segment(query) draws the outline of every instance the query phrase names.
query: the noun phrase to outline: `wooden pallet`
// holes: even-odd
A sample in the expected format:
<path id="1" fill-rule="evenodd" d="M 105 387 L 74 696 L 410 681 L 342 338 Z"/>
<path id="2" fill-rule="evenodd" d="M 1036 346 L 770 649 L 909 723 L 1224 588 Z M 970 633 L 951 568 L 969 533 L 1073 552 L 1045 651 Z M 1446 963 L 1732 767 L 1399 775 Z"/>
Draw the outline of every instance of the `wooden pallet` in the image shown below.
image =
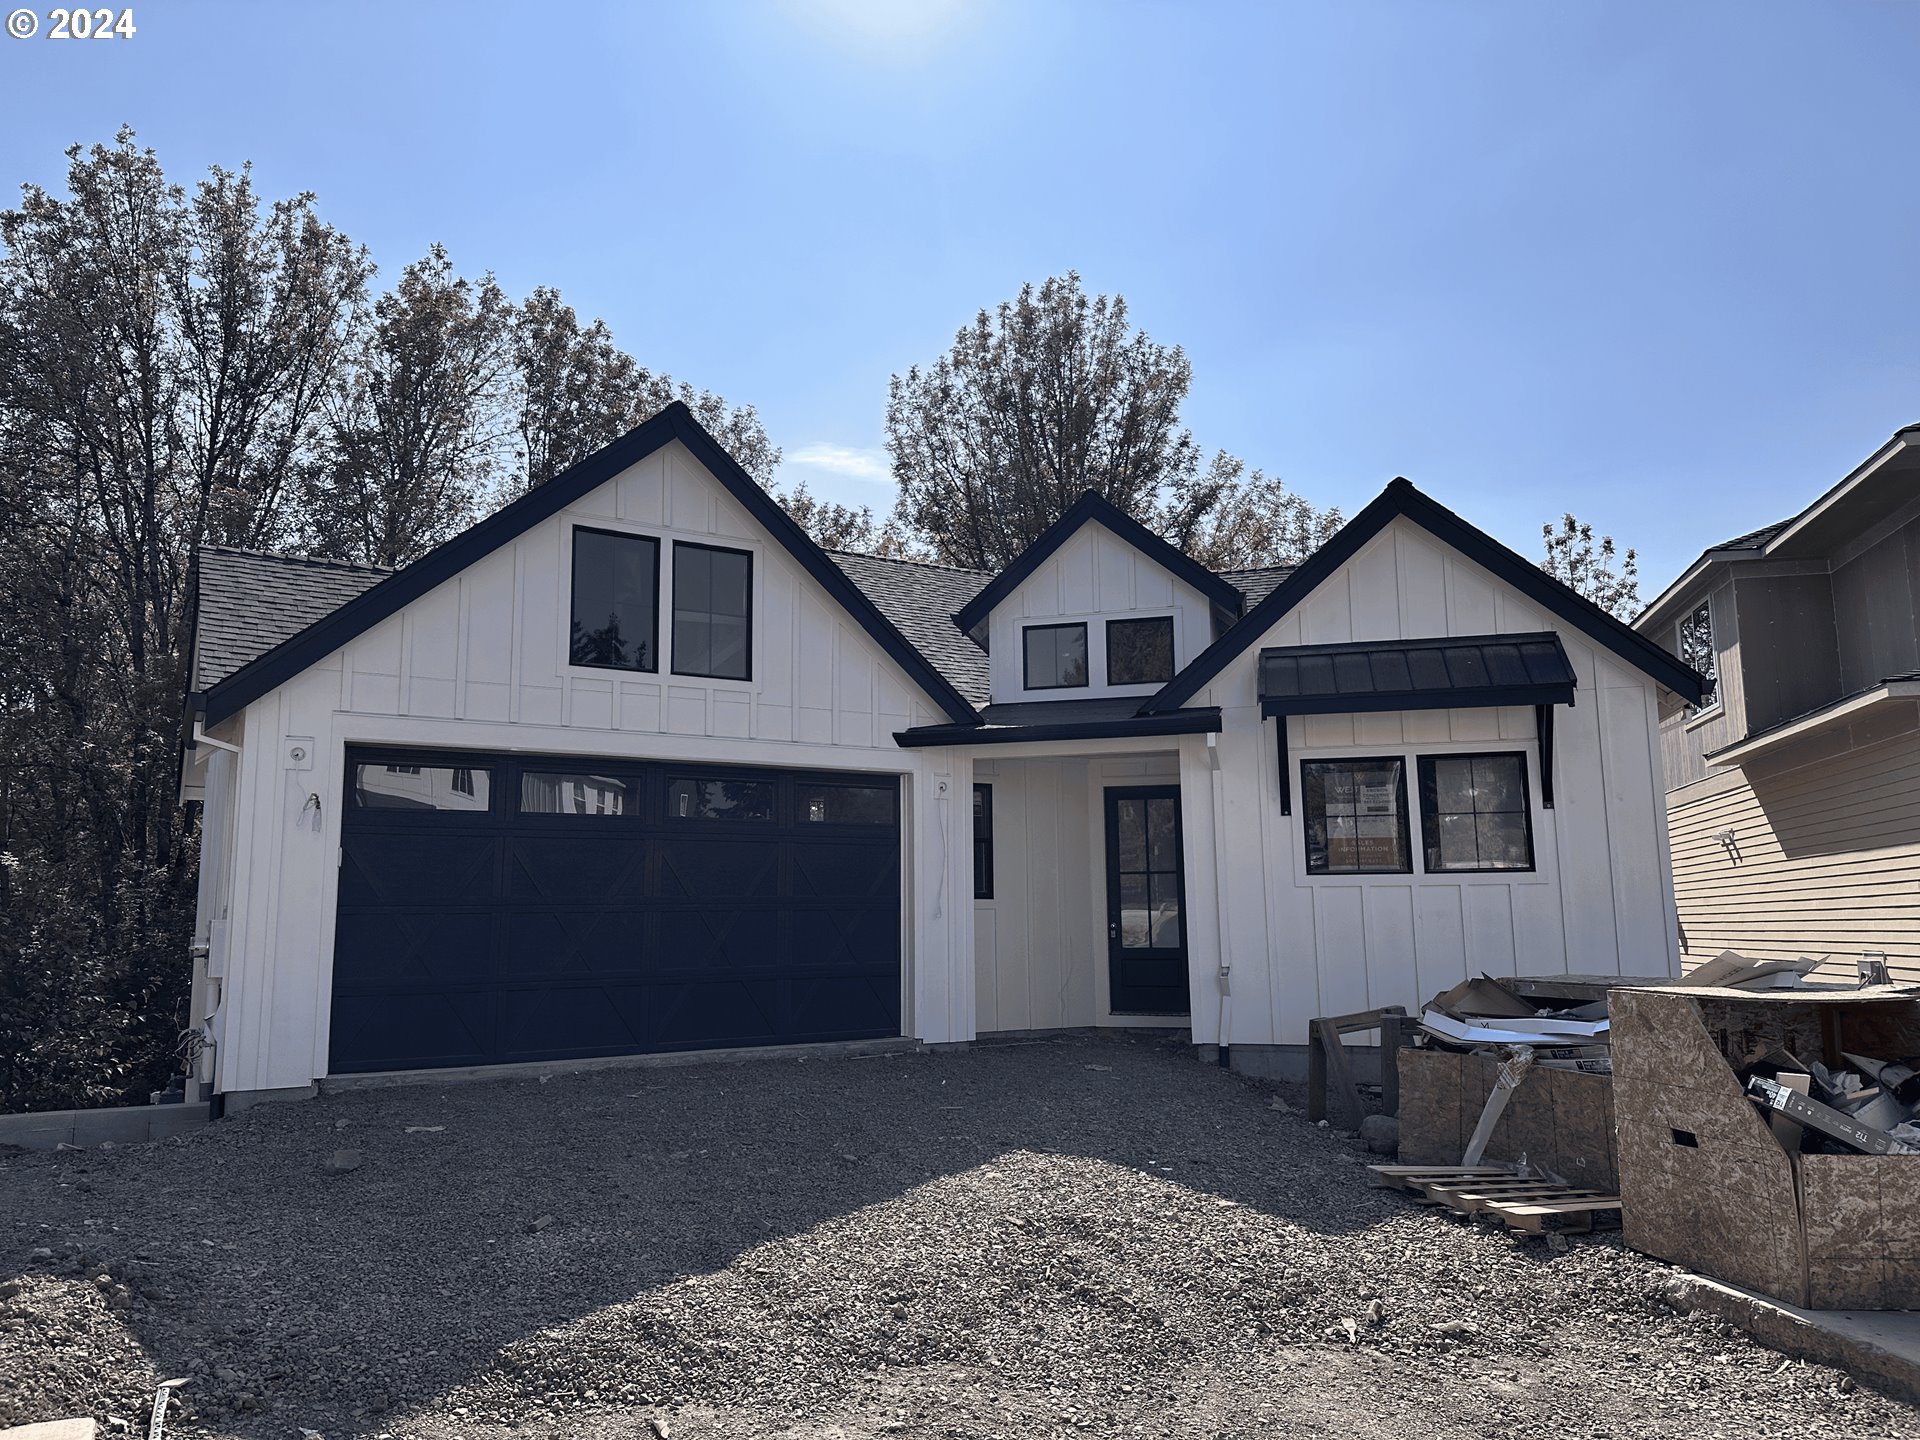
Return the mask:
<path id="1" fill-rule="evenodd" d="M 1432 1205 L 1443 1205 L 1461 1214 L 1503 1222 L 1512 1229 L 1530 1233 L 1586 1233 L 1599 1222 L 1615 1223 L 1621 1207 L 1620 1197 L 1525 1175 L 1510 1166 L 1423 1166 L 1377 1165 L 1368 1167 L 1374 1185 L 1402 1190 Z"/>

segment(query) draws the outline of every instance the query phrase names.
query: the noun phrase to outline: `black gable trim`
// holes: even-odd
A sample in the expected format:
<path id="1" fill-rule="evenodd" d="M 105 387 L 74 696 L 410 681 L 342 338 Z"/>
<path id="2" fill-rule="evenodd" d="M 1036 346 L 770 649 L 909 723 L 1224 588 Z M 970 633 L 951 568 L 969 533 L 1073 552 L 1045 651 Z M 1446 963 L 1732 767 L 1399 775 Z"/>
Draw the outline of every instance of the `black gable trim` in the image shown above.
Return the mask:
<path id="1" fill-rule="evenodd" d="M 1239 589 L 1201 565 L 1093 491 L 1088 491 L 953 617 L 963 631 L 972 631 L 992 610 L 1089 521 L 1096 521 L 1192 586 L 1231 616 L 1238 616 L 1244 600 Z"/>
<path id="2" fill-rule="evenodd" d="M 684 402 L 676 401 L 639 427 L 408 565 L 213 686 L 205 695 L 205 724 L 217 724 L 326 657 L 383 620 L 672 441 L 677 439 L 957 724 L 976 724 L 979 717 L 969 702 L 916 650 L 802 529 L 697 422 Z"/>
<path id="3" fill-rule="evenodd" d="M 1405 478 L 1397 478 L 1284 581 L 1142 707 L 1142 714 L 1161 713 L 1182 706 L 1398 516 L 1404 516 L 1689 702 L 1699 703 L 1705 679 L 1676 657 L 1415 488 Z"/>

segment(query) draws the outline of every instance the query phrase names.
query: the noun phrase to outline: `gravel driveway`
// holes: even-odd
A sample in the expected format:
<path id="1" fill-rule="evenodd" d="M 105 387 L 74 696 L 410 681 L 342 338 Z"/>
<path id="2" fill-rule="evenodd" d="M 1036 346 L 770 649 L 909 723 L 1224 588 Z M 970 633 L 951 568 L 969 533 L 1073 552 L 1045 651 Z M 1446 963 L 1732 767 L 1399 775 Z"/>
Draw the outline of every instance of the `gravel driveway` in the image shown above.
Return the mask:
<path id="1" fill-rule="evenodd" d="M 985 1045 L 967 1052 L 632 1070 L 354 1093 L 255 1110 L 164 1145 L 0 1159 L 0 1372 L 0 1424 L 90 1412 L 141 1432 L 156 1379 L 191 1375 L 170 1433 L 249 1437 L 658 1437 L 947 1435 L 1506 1436 L 1914 1435 L 1920 1413 L 1661 1303 L 1663 1269 L 1600 1237 L 1554 1252 L 1366 1188 L 1363 1157 L 1348 1138 L 1307 1125 L 1271 1090 L 1197 1063 L 1182 1045 L 1120 1036 Z M 358 1167 L 335 1174 L 322 1163 L 342 1148 L 360 1152 Z"/>

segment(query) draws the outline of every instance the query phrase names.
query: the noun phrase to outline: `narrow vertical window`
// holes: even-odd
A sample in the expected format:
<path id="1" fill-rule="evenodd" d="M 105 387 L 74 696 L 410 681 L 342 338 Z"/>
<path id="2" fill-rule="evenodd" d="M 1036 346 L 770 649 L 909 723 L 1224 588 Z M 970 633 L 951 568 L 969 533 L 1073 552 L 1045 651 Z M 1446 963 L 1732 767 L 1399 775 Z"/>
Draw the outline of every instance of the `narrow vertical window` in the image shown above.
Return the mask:
<path id="1" fill-rule="evenodd" d="M 575 665 L 650 671 L 658 670 L 658 580 L 659 542 L 650 537 L 582 528 L 573 529 L 572 601 L 570 623 L 570 661 Z"/>
<path id="2" fill-rule="evenodd" d="M 991 784 L 974 784 L 973 789 L 973 865 L 974 899 L 994 899 L 993 809 Z"/>
<path id="3" fill-rule="evenodd" d="M 1678 657 L 1702 675 L 1706 681 L 1698 710 L 1712 710 L 1718 704 L 1717 685 L 1717 658 L 1714 640 L 1710 600 L 1703 600 L 1700 605 L 1679 622 L 1677 637 Z"/>
<path id="4" fill-rule="evenodd" d="M 679 675 L 744 680 L 751 678 L 751 622 L 752 554 L 687 542 L 674 543 L 672 672 Z"/>

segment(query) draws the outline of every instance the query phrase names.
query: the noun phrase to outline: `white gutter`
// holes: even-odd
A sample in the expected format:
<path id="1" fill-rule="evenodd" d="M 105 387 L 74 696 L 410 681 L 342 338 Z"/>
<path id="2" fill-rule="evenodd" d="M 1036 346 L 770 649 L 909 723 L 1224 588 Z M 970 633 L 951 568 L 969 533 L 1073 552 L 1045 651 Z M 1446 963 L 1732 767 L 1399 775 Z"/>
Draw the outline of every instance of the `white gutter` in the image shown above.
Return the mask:
<path id="1" fill-rule="evenodd" d="M 192 731 L 192 743 L 196 748 L 203 744 L 236 755 L 242 754 L 240 746 L 212 737 L 205 733 L 201 720 L 195 719 Z"/>

